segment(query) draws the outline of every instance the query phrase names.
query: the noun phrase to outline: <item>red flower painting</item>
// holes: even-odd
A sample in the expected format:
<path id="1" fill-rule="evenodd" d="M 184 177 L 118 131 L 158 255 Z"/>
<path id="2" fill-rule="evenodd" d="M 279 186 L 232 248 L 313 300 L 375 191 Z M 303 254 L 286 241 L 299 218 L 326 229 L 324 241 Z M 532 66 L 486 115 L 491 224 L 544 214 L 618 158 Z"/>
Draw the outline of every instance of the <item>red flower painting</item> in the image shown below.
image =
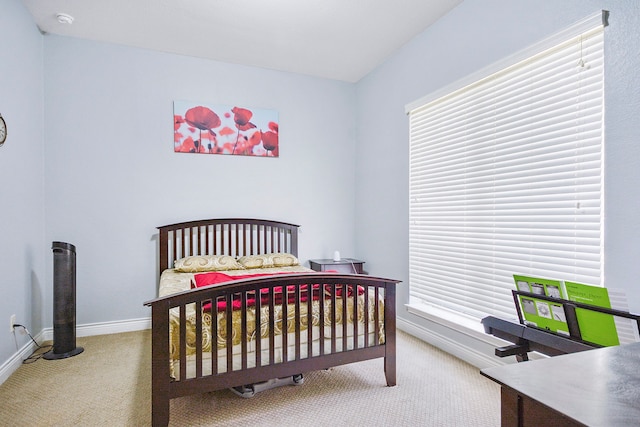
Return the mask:
<path id="1" fill-rule="evenodd" d="M 279 157 L 278 133 L 279 129 L 277 112 L 272 110 L 264 110 L 233 106 L 196 104 L 180 101 L 174 101 L 174 151 L 184 153 L 211 154 L 225 154 L 249 156 L 274 157 Z"/>

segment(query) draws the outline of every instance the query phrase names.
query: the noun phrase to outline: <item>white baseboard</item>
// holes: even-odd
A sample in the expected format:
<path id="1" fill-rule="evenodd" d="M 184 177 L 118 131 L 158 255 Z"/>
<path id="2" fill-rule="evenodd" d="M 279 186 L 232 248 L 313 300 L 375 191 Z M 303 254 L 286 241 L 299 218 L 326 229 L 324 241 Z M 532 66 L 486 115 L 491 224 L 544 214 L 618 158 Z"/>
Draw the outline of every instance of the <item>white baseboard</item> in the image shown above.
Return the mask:
<path id="1" fill-rule="evenodd" d="M 0 384 L 4 383 L 10 376 L 14 372 L 17 370 L 24 360 L 36 350 L 36 344 L 30 341 L 25 344 L 15 353 L 7 360 L 0 366 Z M 33 338 L 37 341 L 36 337 Z"/>
<path id="2" fill-rule="evenodd" d="M 151 318 L 141 318 L 120 321 L 95 323 L 80 325 L 76 325 L 76 337 L 82 337 L 136 331 L 141 330 L 150 329 L 151 325 Z M 36 349 L 36 345 L 33 341 L 29 341 L 0 366 L 0 384 L 4 383 L 10 376 L 14 372 L 18 369 L 25 359 L 31 355 Z M 39 344 L 53 339 L 53 328 L 45 328 L 33 338 Z"/>
<path id="3" fill-rule="evenodd" d="M 150 329 L 151 325 L 151 318 L 142 318 L 138 319 L 132 319 L 119 321 L 92 323 L 91 324 L 77 325 L 76 330 L 76 337 L 83 337 L 110 334 L 116 333 L 129 332 L 141 330 Z M 53 328 L 46 328 L 42 330 L 43 341 L 52 340 L 53 338 Z"/>
<path id="4" fill-rule="evenodd" d="M 494 347 L 490 344 L 479 341 L 475 342 L 473 347 L 461 343 L 447 336 L 443 335 L 401 318 L 397 318 L 397 325 L 398 329 L 402 330 L 476 367 L 480 369 L 491 367 L 504 365 L 505 362 L 493 356 L 488 355 L 486 350 L 493 351 Z M 479 349 L 484 347 L 485 353 Z"/>

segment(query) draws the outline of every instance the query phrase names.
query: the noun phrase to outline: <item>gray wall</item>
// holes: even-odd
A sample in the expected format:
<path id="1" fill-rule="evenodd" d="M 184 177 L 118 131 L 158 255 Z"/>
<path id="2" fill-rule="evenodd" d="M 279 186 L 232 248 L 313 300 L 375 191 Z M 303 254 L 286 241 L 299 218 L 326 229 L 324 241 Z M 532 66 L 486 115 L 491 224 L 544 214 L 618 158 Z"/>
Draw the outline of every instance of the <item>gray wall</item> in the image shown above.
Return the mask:
<path id="1" fill-rule="evenodd" d="M 42 38 L 27 11 L 19 0 L 0 0 L 0 38 L 3 42 L 0 51 L 0 112 L 8 125 L 8 139 L 0 150 L 0 318 L 3 326 L 0 330 L 0 366 L 16 352 L 16 343 L 20 348 L 28 341 L 28 336 L 18 334 L 15 341 L 8 331 L 10 315 L 15 314 L 18 323 L 26 324 L 31 331 L 39 332 L 43 326 L 41 310 L 45 302 L 43 288 L 47 285 L 44 270 L 44 252 L 43 155 L 43 99 Z"/>
<path id="2" fill-rule="evenodd" d="M 337 247 L 346 255 L 354 251 L 354 190 L 353 161 L 355 150 L 355 86 L 346 83 L 64 37 L 45 35 L 45 170 L 46 242 L 59 239 L 77 246 L 77 322 L 82 324 L 148 317 L 150 310 L 141 304 L 157 295 L 155 226 L 193 219 L 219 217 L 255 217 L 276 219 L 302 225 L 300 260 L 330 256 Z M 278 110 L 280 124 L 280 158 L 257 158 L 223 155 L 197 155 L 173 152 L 173 100 L 182 100 Z M 51 292 L 49 287 L 43 290 L 49 302 Z"/>
<path id="3" fill-rule="evenodd" d="M 358 140 L 356 223 L 356 253 L 370 263 L 372 273 L 389 275 L 405 281 L 399 288 L 399 311 L 401 319 L 433 330 L 440 335 L 450 335 L 451 331 L 409 313 L 401 306 L 408 301 L 408 119 L 403 111 L 406 104 L 437 90 L 523 49 L 602 9 L 611 11 L 610 25 L 605 32 L 605 189 L 604 232 L 605 286 L 625 288 L 632 310 L 640 312 L 640 262 L 640 227 L 637 217 L 640 210 L 640 143 L 640 44 L 640 7 L 637 1 L 553 0 L 465 0 L 462 4 L 410 42 L 357 84 Z"/>

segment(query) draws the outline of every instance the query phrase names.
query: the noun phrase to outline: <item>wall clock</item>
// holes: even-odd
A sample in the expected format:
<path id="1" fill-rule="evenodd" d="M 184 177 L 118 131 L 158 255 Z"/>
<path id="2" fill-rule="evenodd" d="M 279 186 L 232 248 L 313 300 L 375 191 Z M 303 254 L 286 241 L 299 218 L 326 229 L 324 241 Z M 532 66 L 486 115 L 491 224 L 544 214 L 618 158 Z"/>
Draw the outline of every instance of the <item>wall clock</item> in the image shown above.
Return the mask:
<path id="1" fill-rule="evenodd" d="M 2 146 L 6 140 L 7 136 L 7 128 L 6 123 L 4 119 L 0 113 L 0 146 Z"/>

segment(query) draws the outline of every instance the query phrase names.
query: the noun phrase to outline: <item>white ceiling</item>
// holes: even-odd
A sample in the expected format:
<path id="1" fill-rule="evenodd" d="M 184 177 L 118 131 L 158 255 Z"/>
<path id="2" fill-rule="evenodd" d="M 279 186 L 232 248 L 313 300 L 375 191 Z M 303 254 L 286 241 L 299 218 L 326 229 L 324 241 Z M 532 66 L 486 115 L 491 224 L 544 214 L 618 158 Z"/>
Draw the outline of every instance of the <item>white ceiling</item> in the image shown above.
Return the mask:
<path id="1" fill-rule="evenodd" d="M 42 32 L 144 48 L 173 53 L 351 82 L 356 82 L 384 61 L 389 55 L 463 1 L 459 0 L 22 0 Z M 74 17 L 73 24 L 60 24 L 55 16 L 59 13 L 64 13 Z"/>

